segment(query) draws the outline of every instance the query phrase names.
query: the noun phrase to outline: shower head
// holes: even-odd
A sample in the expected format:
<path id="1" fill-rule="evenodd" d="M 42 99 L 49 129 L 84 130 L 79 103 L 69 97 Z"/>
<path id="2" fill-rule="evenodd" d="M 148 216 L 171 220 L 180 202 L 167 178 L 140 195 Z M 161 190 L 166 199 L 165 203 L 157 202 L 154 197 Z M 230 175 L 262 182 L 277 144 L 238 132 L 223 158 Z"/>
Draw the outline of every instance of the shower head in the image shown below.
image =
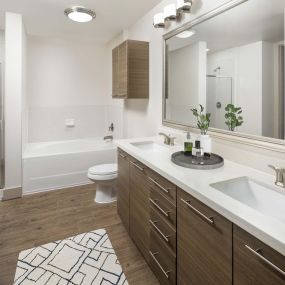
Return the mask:
<path id="1" fill-rule="evenodd" d="M 216 67 L 218 68 L 214 69 L 214 73 L 215 72 L 221 71 L 221 67 Z"/>

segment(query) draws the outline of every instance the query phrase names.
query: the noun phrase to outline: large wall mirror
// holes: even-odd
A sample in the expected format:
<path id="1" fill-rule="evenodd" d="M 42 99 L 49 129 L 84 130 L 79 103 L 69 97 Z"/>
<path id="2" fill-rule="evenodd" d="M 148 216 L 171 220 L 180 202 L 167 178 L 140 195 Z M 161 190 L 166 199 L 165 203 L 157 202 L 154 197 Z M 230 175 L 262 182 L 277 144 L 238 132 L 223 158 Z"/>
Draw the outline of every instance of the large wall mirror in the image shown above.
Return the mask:
<path id="1" fill-rule="evenodd" d="M 210 128 L 215 131 L 262 139 L 283 144 L 285 137 L 285 107 L 284 84 L 284 20 L 285 0 L 248 0 L 246 1 L 235 1 L 230 5 L 226 5 L 199 18 L 164 36 L 165 45 L 164 85 L 164 99 L 163 122 L 168 125 L 189 126 L 196 126 L 196 121 L 190 109 L 195 108 L 201 104 L 211 116 Z M 239 124 L 227 124 L 226 113 L 235 115 Z"/>

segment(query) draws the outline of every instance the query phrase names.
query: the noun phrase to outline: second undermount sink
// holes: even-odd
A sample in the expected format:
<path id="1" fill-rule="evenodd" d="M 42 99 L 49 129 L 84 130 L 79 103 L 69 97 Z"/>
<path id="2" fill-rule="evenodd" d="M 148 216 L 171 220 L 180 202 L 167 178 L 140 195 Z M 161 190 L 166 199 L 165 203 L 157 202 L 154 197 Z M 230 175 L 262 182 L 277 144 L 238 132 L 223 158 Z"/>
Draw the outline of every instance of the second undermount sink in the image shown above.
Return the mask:
<path id="1" fill-rule="evenodd" d="M 168 150 L 167 146 L 164 146 L 153 141 L 144 141 L 140 142 L 130 143 L 134 146 L 140 149 L 145 151 L 149 151 L 160 152 Z"/>
<path id="2" fill-rule="evenodd" d="M 238 201 L 244 204 L 261 213 L 275 218 L 285 223 L 285 214 L 284 210 L 285 206 L 285 189 L 283 194 L 280 190 L 280 192 L 270 186 L 253 180 L 247 177 L 240 177 L 235 179 L 224 181 L 212 184 L 210 186 L 220 191 Z"/>

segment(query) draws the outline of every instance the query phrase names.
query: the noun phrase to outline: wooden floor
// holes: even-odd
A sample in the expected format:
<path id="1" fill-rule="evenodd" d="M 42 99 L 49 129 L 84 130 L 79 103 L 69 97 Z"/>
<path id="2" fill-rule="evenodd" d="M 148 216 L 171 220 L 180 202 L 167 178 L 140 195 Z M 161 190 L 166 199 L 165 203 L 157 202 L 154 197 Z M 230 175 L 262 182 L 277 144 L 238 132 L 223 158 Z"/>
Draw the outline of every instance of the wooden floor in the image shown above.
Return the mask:
<path id="1" fill-rule="evenodd" d="M 118 217 L 115 203 L 106 206 L 96 205 L 94 201 L 95 190 L 93 185 L 84 186 L 28 196 L 20 199 L 4 202 L 0 202 L 0 285 L 12 285 L 14 277 L 18 255 L 20 251 L 53 241 L 64 239 L 71 236 L 90 231 L 102 228 L 106 229 L 130 285 L 158 285 L 158 282 L 133 243 Z"/>

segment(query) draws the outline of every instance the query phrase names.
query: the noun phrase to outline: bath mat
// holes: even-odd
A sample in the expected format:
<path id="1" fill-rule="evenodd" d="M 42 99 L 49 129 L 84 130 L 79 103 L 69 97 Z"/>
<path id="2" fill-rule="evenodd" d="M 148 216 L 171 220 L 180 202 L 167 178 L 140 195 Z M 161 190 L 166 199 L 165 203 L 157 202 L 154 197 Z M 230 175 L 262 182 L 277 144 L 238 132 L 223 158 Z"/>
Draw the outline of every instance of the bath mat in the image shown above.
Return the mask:
<path id="1" fill-rule="evenodd" d="M 127 285 L 128 283 L 118 260 L 108 236 L 104 229 L 98 230 L 82 234 L 63 240 L 54 242 L 21 252 L 19 255 L 15 277 L 14 281 L 14 285 L 97 285 L 109 285 L 113 284 L 120 285 Z"/>

